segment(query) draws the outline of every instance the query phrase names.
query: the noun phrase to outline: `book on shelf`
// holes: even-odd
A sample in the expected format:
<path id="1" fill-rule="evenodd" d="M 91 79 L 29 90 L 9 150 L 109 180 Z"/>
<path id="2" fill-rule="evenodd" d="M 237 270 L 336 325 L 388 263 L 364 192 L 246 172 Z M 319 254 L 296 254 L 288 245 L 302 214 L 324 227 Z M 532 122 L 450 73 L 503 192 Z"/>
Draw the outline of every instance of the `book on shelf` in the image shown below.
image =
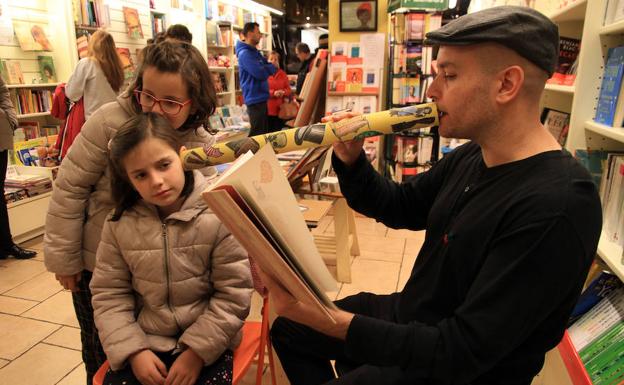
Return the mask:
<path id="1" fill-rule="evenodd" d="M 23 84 L 25 83 L 20 61 L 16 60 L 2 60 L 2 66 L 4 66 L 6 70 L 6 80 L 8 84 Z"/>
<path id="2" fill-rule="evenodd" d="M 129 79 L 133 78 L 134 74 L 135 68 L 131 55 L 129 48 L 121 47 L 117 47 L 116 50 L 121 62 L 124 73 L 124 78 Z"/>
<path id="3" fill-rule="evenodd" d="M 614 290 L 622 286 L 621 280 L 613 273 L 607 270 L 602 270 L 589 283 L 583 291 L 576 304 L 569 319 L 569 323 L 572 324 L 584 314 L 588 311 L 606 296 Z"/>
<path id="4" fill-rule="evenodd" d="M 578 39 L 560 36 L 559 45 L 559 52 L 558 61 L 553 76 L 546 82 L 552 84 L 573 85 L 576 75 L 576 71 L 578 64 L 578 56 L 580 49 L 581 41 Z"/>
<path id="5" fill-rule="evenodd" d="M 76 37 L 76 42 L 78 55 L 80 59 L 87 57 L 88 53 L 88 40 L 89 38 L 87 33 L 83 33 Z"/>
<path id="6" fill-rule="evenodd" d="M 604 69 L 603 76 L 596 109 L 595 121 L 609 126 L 613 126 L 614 122 L 616 107 L 618 103 L 618 99 L 622 85 L 622 79 L 624 75 L 624 46 L 608 48 L 607 61 Z"/>
<path id="7" fill-rule="evenodd" d="M 560 111 L 548 108 L 544 108 L 542 112 L 541 119 L 542 124 L 544 125 L 558 142 L 560 145 L 564 146 L 568 135 L 569 127 L 570 114 L 565 112 Z"/>
<path id="8" fill-rule="evenodd" d="M 43 23 L 13 20 L 13 28 L 21 49 L 24 51 L 52 51 L 53 48 L 47 37 L 48 35 L 48 27 L 47 23 Z"/>
<path id="9" fill-rule="evenodd" d="M 327 309 L 336 307 L 324 292 L 337 290 L 336 283 L 324 263 L 315 245 L 313 237 L 308 229 L 294 194 L 271 146 L 264 146 L 255 155 L 248 153 L 238 158 L 228 170 L 203 193 L 204 199 L 217 216 L 232 233 L 264 272 L 277 281 L 299 301 L 313 306 L 325 315 L 328 322 L 335 322 Z"/>
<path id="10" fill-rule="evenodd" d="M 51 56 L 38 56 L 38 61 L 41 78 L 43 83 L 56 83 L 57 79 L 56 72 L 53 59 Z"/>
<path id="11" fill-rule="evenodd" d="M 574 323 L 568 330 L 569 335 L 588 374 L 594 384 L 620 384 L 624 379 L 624 355 L 624 288 L 621 286 L 607 293 L 600 301 Z"/>
<path id="12" fill-rule="evenodd" d="M 124 20 L 126 25 L 127 31 L 128 36 L 133 39 L 141 39 L 144 37 L 138 11 L 136 8 L 126 7 L 124 5 L 123 10 Z"/>

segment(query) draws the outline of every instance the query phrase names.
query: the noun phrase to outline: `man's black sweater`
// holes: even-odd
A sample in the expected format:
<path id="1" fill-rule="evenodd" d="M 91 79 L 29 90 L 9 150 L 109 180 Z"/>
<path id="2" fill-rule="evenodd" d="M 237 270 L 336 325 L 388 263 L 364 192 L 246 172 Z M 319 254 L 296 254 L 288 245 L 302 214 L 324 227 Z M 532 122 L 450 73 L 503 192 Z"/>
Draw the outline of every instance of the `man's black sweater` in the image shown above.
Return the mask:
<path id="1" fill-rule="evenodd" d="M 349 328 L 346 343 L 347 355 L 355 361 L 381 366 L 400 366 L 414 382 L 456 384 L 528 384 L 543 365 L 544 354 L 560 341 L 597 248 L 602 222 L 599 195 L 587 171 L 565 151 L 549 151 L 522 160 L 487 168 L 477 144 L 469 143 L 455 150 L 430 170 L 403 184 L 388 181 L 375 172 L 362 155 L 349 171 L 335 156 L 333 160 L 342 191 L 352 208 L 393 228 L 426 229 L 425 240 L 404 290 L 394 295 L 395 306 L 394 323 L 356 315 Z"/>

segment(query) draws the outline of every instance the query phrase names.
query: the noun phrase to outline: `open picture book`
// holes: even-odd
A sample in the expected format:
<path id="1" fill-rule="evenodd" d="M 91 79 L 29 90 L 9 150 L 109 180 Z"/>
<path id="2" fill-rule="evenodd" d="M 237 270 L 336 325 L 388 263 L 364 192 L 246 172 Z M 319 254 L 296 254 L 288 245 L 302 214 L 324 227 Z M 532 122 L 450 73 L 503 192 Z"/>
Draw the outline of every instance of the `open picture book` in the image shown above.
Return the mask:
<path id="1" fill-rule="evenodd" d="M 264 146 L 255 155 L 250 152 L 239 157 L 229 169 L 207 189 L 202 194 L 204 199 L 215 214 L 228 228 L 264 272 L 278 282 L 298 300 L 315 307 L 327 316 L 329 323 L 334 321 L 327 309 L 336 307 L 324 292 L 337 291 L 337 285 L 323 261 L 318 251 L 287 178 L 271 146 Z"/>

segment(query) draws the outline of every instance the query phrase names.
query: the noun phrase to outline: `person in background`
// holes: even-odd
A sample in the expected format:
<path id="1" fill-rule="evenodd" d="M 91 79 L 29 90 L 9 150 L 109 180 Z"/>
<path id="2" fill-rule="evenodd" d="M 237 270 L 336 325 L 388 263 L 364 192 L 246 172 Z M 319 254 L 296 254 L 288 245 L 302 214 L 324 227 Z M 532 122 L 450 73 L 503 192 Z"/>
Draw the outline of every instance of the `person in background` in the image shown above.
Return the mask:
<path id="1" fill-rule="evenodd" d="M 276 67 L 265 59 L 256 48 L 262 37 L 258 24 L 254 22 L 244 24 L 242 34 L 245 41 L 238 41 L 235 48 L 236 54 L 238 58 L 240 83 L 243 94 L 244 101 L 247 106 L 251 127 L 249 136 L 261 135 L 268 132 L 268 126 L 267 101 L 269 98 L 269 89 L 268 78 L 277 71 Z"/>
<path id="2" fill-rule="evenodd" d="M 600 198 L 589 172 L 565 150 L 540 122 L 540 100 L 547 79 L 553 74 L 559 53 L 558 27 L 540 12 L 524 7 L 500 6 L 465 15 L 426 35 L 425 44 L 438 46 L 438 72 L 426 93 L 438 106 L 440 136 L 472 140 L 452 151 L 425 173 L 400 184 L 384 178 L 373 169 L 362 150 L 363 140 L 335 144 L 332 162 L 340 183 L 340 190 L 354 210 L 395 229 L 426 230 L 424 242 L 403 290 L 383 296 L 364 292 L 335 301 L 338 309 L 328 309 L 336 323 L 324 322 L 321 312 L 296 300 L 275 281 L 261 273 L 278 315 L 271 329 L 272 342 L 292 385 L 339 384 L 500 384 L 529 385 L 543 366 L 545 354 L 560 342 L 596 252 L 602 224 Z M 336 379 L 330 360 L 334 360 L 340 377 Z"/>
<path id="3" fill-rule="evenodd" d="M 277 72 L 268 78 L 270 96 L 267 102 L 268 118 L 269 128 L 268 132 L 273 132 L 281 130 L 285 124 L 284 120 L 279 118 L 279 111 L 285 97 L 290 96 L 292 94 L 287 75 L 280 67 L 280 55 L 276 51 L 272 51 L 269 56 L 269 62 L 273 64 L 277 70 Z"/>
<path id="4" fill-rule="evenodd" d="M 164 36 L 164 40 L 176 40 L 181 42 L 192 43 L 192 34 L 187 27 L 181 24 L 174 24 L 169 27 L 166 32 Z"/>
<path id="5" fill-rule="evenodd" d="M 97 255 L 96 265 L 90 285 L 96 326 L 110 365 L 102 384 L 110 385 L 150 384 L 227 385 L 232 383 L 233 351 L 241 341 L 243 324 L 249 312 L 252 289 L 251 273 L 247 253 L 207 206 L 200 195 L 208 184 L 199 171 L 184 171 L 178 154 L 182 147 L 179 138 L 166 119 L 154 112 L 134 116 L 120 128 L 110 143 L 111 190 L 115 208 L 109 220 L 105 222 Z"/>
<path id="6" fill-rule="evenodd" d="M 301 65 L 298 74 L 296 86 L 296 93 L 299 98 L 307 74 L 310 70 L 314 57 L 311 53 L 308 45 L 300 42 L 296 45 L 295 50 L 297 58 L 301 61 Z"/>
<path id="7" fill-rule="evenodd" d="M 85 120 L 89 118 L 100 106 L 115 100 L 124 82 L 124 76 L 122 64 L 117 52 L 114 40 L 109 33 L 98 29 L 89 40 L 87 57 L 80 60 L 76 68 L 67 82 L 65 88 L 65 96 L 74 103 L 83 98 L 85 110 Z"/>
<path id="8" fill-rule="evenodd" d="M 8 151 L 13 149 L 13 132 L 18 127 L 17 115 L 10 98 L 10 93 L 2 77 L 0 77 L 0 194 L 0 260 L 9 258 L 11 256 L 17 259 L 28 259 L 36 256 L 36 252 L 24 249 L 13 242 L 9 223 L 7 203 L 5 199 L 4 190 L 5 181 L 8 163 Z"/>
<path id="9" fill-rule="evenodd" d="M 209 127 L 209 117 L 215 110 L 216 96 L 207 64 L 200 52 L 190 44 L 170 41 L 147 46 L 133 83 L 114 102 L 106 104 L 99 109 L 88 119 L 59 168 L 46 218 L 44 241 L 44 261 L 47 269 L 53 273 L 64 289 L 71 290 L 77 316 L 81 329 L 82 351 L 89 385 L 94 374 L 106 359 L 94 325 L 89 284 L 95 264 L 95 254 L 98 247 L 102 228 L 109 212 L 114 207 L 110 189 L 110 170 L 108 166 L 108 143 L 118 129 L 131 117 L 144 112 L 154 112 L 165 117 L 185 145 L 190 148 L 214 144 L 214 137 L 203 128 Z M 216 176 L 216 168 L 211 167 L 202 170 L 208 178 Z"/>

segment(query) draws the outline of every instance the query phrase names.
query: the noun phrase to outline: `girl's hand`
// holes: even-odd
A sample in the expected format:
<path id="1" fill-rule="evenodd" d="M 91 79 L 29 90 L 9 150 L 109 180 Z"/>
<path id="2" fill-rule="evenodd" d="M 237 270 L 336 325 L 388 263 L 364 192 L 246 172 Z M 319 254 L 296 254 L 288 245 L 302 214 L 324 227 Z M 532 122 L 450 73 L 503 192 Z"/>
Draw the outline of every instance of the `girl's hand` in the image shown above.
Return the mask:
<path id="1" fill-rule="evenodd" d="M 194 385 L 204 365 L 203 359 L 196 354 L 192 349 L 188 348 L 180 354 L 171 367 L 166 379 L 165 385 Z"/>
<path id="2" fill-rule="evenodd" d="M 348 167 L 352 166 L 358 158 L 362 150 L 364 139 L 356 140 L 343 142 L 339 141 L 333 144 L 333 150 L 337 157 Z M 336 122 L 345 119 L 351 118 L 360 115 L 359 113 L 345 112 L 327 116 L 322 118 L 321 122 Z"/>
<path id="3" fill-rule="evenodd" d="M 167 369 L 163 362 L 148 348 L 130 356 L 129 361 L 135 376 L 142 385 L 164 385 L 167 375 Z"/>
<path id="4" fill-rule="evenodd" d="M 63 275 L 55 274 L 56 279 L 61 285 L 64 289 L 69 290 L 73 292 L 77 292 L 79 290 L 78 283 L 81 279 L 81 272 L 73 275 Z"/>

